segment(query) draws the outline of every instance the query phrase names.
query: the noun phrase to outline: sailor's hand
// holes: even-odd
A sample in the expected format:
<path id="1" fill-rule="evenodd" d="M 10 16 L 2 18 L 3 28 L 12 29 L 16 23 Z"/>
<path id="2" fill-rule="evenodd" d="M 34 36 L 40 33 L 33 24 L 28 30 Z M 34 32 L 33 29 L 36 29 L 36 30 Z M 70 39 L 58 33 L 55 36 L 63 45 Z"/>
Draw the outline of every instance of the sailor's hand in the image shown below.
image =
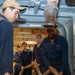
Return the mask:
<path id="1" fill-rule="evenodd" d="M 58 71 L 53 67 L 51 66 L 49 66 L 49 70 L 55 75 L 59 75 Z"/>
<path id="2" fill-rule="evenodd" d="M 35 66 L 35 61 L 32 61 L 31 65 L 34 66 Z"/>
<path id="3" fill-rule="evenodd" d="M 23 65 L 21 68 L 22 69 L 24 69 Z"/>
<path id="4" fill-rule="evenodd" d="M 6 72 L 5 75 L 10 75 L 10 73 L 8 72 Z"/>
<path id="5" fill-rule="evenodd" d="M 63 74 L 62 70 L 59 74 L 59 75 L 63 75 Z"/>
<path id="6" fill-rule="evenodd" d="M 35 69 L 35 61 L 32 61 L 31 65 L 33 69 L 34 67 Z"/>
<path id="7" fill-rule="evenodd" d="M 40 66 L 40 64 L 37 65 Z"/>

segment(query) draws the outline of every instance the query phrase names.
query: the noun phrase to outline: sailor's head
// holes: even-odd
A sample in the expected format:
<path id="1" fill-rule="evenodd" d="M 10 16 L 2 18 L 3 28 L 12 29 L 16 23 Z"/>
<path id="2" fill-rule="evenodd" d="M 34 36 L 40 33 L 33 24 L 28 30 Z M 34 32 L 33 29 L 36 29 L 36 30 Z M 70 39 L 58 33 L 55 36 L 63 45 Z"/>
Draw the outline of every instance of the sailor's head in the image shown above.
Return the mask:
<path id="1" fill-rule="evenodd" d="M 17 0 L 7 0 L 3 3 L 2 8 L 2 15 L 4 15 L 8 20 L 8 21 L 12 23 L 15 22 L 18 17 L 20 10 L 24 10 L 25 8 L 26 7 L 21 7 L 18 2 L 15 1 Z"/>
<path id="2" fill-rule="evenodd" d="M 43 26 L 45 27 L 48 34 L 48 36 L 50 39 L 54 39 L 57 33 L 57 25 L 51 21 L 49 21 L 49 22 L 44 24 Z"/>

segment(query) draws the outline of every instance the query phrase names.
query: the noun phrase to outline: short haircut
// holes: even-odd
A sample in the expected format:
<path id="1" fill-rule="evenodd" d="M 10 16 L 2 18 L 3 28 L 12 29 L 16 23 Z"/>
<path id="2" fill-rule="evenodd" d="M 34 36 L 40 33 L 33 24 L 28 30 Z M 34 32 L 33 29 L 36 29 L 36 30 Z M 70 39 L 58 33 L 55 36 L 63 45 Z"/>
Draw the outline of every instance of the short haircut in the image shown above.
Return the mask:
<path id="1" fill-rule="evenodd" d="M 19 44 L 18 46 L 17 44 L 17 48 L 20 48 Z"/>
<path id="2" fill-rule="evenodd" d="M 27 45 L 27 43 L 25 42 L 23 42 L 22 45 Z"/>
<path id="3" fill-rule="evenodd" d="M 12 10 L 16 8 L 13 7 L 8 7 Z M 2 8 L 2 12 L 5 12 L 6 8 L 4 8 L 3 10 Z"/>
<path id="4" fill-rule="evenodd" d="M 38 37 L 42 38 L 42 37 L 41 33 L 37 33 L 36 36 L 37 39 Z"/>

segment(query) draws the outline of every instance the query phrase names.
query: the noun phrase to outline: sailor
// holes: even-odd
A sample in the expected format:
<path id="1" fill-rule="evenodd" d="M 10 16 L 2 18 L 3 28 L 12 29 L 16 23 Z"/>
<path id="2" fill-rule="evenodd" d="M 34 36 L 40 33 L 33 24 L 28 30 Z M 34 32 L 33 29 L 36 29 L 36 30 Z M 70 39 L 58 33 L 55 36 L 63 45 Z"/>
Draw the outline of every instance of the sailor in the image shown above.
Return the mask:
<path id="1" fill-rule="evenodd" d="M 49 69 L 51 73 L 49 74 L 52 75 L 71 75 L 69 64 L 68 59 L 68 43 L 66 39 L 67 38 L 63 38 L 65 37 L 59 35 L 56 33 L 57 27 L 57 25 L 51 21 L 50 21 L 44 25 L 43 26 L 45 27 L 48 34 L 48 37 L 45 38 L 42 43 L 42 49 L 43 47 L 42 54 L 43 60 L 45 64 Z"/>

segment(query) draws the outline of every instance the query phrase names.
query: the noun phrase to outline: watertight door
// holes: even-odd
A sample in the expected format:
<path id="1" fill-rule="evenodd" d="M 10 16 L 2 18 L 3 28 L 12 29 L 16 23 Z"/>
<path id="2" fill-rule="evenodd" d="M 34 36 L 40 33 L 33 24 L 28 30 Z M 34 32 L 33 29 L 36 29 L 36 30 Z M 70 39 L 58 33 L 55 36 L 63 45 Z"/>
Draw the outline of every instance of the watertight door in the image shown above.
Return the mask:
<path id="1" fill-rule="evenodd" d="M 72 75 L 74 75 L 74 69 L 73 65 L 74 67 L 73 62 L 73 56 L 72 58 L 73 52 L 73 21 L 71 17 L 60 17 L 59 19 L 58 17 L 58 22 L 62 24 L 58 24 L 58 29 L 61 35 L 65 37 L 67 39 L 69 48 L 68 54 L 69 56 L 69 62 L 71 70 Z"/>

